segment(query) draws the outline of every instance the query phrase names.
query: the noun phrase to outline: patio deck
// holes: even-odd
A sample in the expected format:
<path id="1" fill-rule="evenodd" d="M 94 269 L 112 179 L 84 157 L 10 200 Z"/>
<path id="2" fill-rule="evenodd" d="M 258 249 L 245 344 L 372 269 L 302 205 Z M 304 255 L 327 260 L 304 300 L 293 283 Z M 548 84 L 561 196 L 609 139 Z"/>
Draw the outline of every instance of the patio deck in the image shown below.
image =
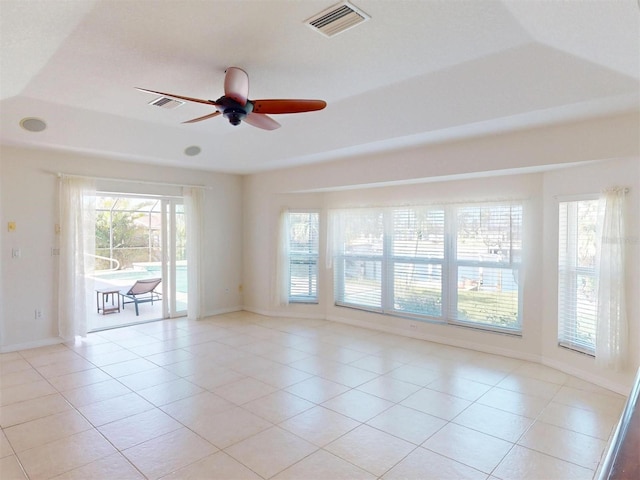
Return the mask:
<path id="1" fill-rule="evenodd" d="M 105 288 L 121 290 L 126 290 L 134 283 L 129 279 L 111 279 L 107 281 L 102 280 L 95 278 L 92 286 L 87 287 L 87 294 L 90 298 L 87 309 L 87 319 L 88 331 L 94 331 L 125 326 L 138 323 L 143 323 L 163 319 L 162 300 L 151 303 L 143 303 L 139 305 L 139 316 L 135 315 L 135 308 L 133 304 L 122 305 L 122 299 L 120 296 L 120 312 L 116 312 L 104 314 L 98 311 L 96 303 L 96 291 Z M 177 302 L 180 309 L 181 299 L 186 310 L 186 294 L 182 293 L 178 293 Z M 159 287 L 159 291 L 163 294 L 162 282 Z M 107 306 L 111 306 L 110 300 Z"/>

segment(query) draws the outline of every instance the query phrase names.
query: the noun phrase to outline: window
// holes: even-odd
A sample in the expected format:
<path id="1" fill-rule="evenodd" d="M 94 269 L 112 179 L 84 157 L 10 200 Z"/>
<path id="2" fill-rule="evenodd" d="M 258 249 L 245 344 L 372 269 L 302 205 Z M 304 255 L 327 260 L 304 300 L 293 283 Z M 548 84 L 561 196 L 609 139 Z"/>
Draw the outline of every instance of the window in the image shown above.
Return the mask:
<path id="1" fill-rule="evenodd" d="M 288 226 L 289 244 L 289 302 L 317 302 L 318 298 L 317 286 L 318 280 L 319 224 L 319 212 L 289 212 Z"/>
<path id="2" fill-rule="evenodd" d="M 598 199 L 587 199 L 578 201 L 560 202 L 559 207 L 558 303 L 558 321 L 559 325 L 558 340 L 560 345 L 590 354 L 595 353 L 597 304 L 597 277 L 596 270 L 597 242 L 596 238 L 598 206 Z"/>
<path id="3" fill-rule="evenodd" d="M 383 238 L 384 233 L 383 212 L 379 210 L 369 209 L 344 212 L 338 217 L 335 228 L 338 236 L 334 239 L 341 254 L 335 261 L 335 271 L 340 280 L 334 283 L 335 289 L 335 298 L 339 304 L 347 306 L 362 307 L 377 311 L 382 310 L 382 294 Z"/>
<path id="4" fill-rule="evenodd" d="M 389 257 L 388 283 L 392 291 L 392 310 L 399 313 L 403 312 L 442 318 L 442 292 L 444 249 L 444 210 L 440 208 L 424 208 L 410 208 L 394 209 L 392 213 L 391 250 Z"/>
<path id="5" fill-rule="evenodd" d="M 520 332 L 520 263 L 522 244 L 522 204 L 484 205 L 420 206 L 339 211 L 332 215 L 335 286 L 334 296 L 336 304 L 396 315 L 467 325 L 515 333 Z"/>
<path id="6" fill-rule="evenodd" d="M 500 205 L 464 206 L 457 208 L 456 222 L 456 247 L 454 273 L 457 287 L 452 288 L 451 315 L 453 320 L 463 323 L 474 323 L 509 329 L 519 329 L 519 269 L 522 244 L 522 205 Z"/>

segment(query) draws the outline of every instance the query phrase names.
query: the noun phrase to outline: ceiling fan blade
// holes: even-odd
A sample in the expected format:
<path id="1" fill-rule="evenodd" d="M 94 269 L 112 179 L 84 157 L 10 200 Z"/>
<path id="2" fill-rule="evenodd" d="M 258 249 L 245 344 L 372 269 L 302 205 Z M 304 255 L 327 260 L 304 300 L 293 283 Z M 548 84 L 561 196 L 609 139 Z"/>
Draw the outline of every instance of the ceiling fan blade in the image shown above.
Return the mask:
<path id="1" fill-rule="evenodd" d="M 244 106 L 248 100 L 249 82 L 248 74 L 243 70 L 236 67 L 229 67 L 226 71 L 224 87 L 225 96 L 230 98 Z"/>
<path id="2" fill-rule="evenodd" d="M 199 122 L 207 119 L 212 118 L 221 114 L 221 112 L 217 111 L 215 112 L 207 115 L 182 122 L 183 124 L 194 123 Z"/>
<path id="3" fill-rule="evenodd" d="M 216 101 L 201 99 L 190 97 L 155 91 L 136 87 L 136 89 L 143 92 L 155 94 L 182 100 L 210 105 L 217 105 Z"/>
<path id="4" fill-rule="evenodd" d="M 257 127 L 266 130 L 274 130 L 282 126 L 277 122 L 271 118 L 266 115 L 253 112 L 245 117 L 244 121 L 255 127 Z"/>
<path id="5" fill-rule="evenodd" d="M 278 114 L 297 113 L 320 110 L 326 107 L 326 102 L 322 100 L 280 99 L 265 99 L 261 100 L 253 100 L 252 103 L 254 104 L 253 113 L 270 114 Z"/>

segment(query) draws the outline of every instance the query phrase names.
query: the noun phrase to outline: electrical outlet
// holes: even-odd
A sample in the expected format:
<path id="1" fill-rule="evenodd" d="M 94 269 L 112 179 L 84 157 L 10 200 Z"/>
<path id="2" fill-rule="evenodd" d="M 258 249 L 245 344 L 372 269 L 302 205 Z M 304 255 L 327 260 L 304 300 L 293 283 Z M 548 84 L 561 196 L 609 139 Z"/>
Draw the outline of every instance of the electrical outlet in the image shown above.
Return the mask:
<path id="1" fill-rule="evenodd" d="M 38 319 L 42 317 L 42 312 L 40 308 L 36 308 L 34 314 L 34 319 Z"/>
<path id="2" fill-rule="evenodd" d="M 51 254 L 52 256 L 56 256 L 60 255 L 60 249 L 58 248 L 51 248 Z"/>
<path id="3" fill-rule="evenodd" d="M 20 258 L 21 256 L 21 252 L 20 248 L 13 248 L 12 251 L 12 258 Z"/>
<path id="4" fill-rule="evenodd" d="M 418 327 L 419 326 L 415 323 L 411 323 L 410 325 L 410 329 L 416 330 Z"/>

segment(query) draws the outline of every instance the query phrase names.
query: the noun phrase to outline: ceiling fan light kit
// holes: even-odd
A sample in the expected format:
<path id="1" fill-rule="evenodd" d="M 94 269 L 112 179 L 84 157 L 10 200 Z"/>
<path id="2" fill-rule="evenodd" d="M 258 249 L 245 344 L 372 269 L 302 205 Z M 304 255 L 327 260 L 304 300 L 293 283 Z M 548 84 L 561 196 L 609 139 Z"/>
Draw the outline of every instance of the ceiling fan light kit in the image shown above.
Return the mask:
<path id="1" fill-rule="evenodd" d="M 225 71 L 224 95 L 216 100 L 207 100 L 138 88 L 141 91 L 162 96 L 150 104 L 166 108 L 174 108 L 186 102 L 200 103 L 214 106 L 217 110 L 212 113 L 183 122 L 184 123 L 194 123 L 221 115 L 229 121 L 234 126 L 240 125 L 243 121 L 255 127 L 267 130 L 278 129 L 281 125 L 266 114 L 285 114 L 298 113 L 321 110 L 326 107 L 326 102 L 322 100 L 278 99 L 248 100 L 249 82 L 248 73 L 237 67 L 230 67 Z M 178 103 L 173 106 L 171 102 Z"/>

